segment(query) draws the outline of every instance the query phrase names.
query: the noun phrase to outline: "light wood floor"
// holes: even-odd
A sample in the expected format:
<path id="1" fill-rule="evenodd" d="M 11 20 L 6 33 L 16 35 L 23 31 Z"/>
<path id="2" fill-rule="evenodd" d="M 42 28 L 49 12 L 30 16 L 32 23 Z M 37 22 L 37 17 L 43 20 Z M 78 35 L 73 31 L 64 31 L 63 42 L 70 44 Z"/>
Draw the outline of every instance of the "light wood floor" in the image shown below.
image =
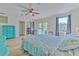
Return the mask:
<path id="1" fill-rule="evenodd" d="M 10 51 L 10 56 L 32 56 L 27 52 L 23 53 L 25 52 L 21 49 L 15 49 Z"/>
<path id="2" fill-rule="evenodd" d="M 30 54 L 28 52 L 24 53 L 25 52 L 21 49 L 21 45 L 23 40 L 21 40 L 25 37 L 17 37 L 19 38 L 12 39 L 8 39 L 7 42 L 7 46 L 10 50 L 10 52 L 9 56 L 30 56 Z"/>

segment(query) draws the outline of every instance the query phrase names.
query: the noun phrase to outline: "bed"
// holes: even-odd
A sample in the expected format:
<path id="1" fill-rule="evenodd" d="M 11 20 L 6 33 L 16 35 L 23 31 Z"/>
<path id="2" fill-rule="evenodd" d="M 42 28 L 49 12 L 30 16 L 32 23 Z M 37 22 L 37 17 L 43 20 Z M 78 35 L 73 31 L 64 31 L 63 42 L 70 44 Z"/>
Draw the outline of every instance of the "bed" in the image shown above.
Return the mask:
<path id="1" fill-rule="evenodd" d="M 76 48 L 73 48 L 73 49 L 75 53 L 74 55 L 78 55 L 78 52 L 79 48 L 78 50 L 79 44 L 79 37 L 72 35 L 59 36 L 45 35 L 39 35 L 35 36 L 28 36 L 25 38 L 24 39 L 22 43 L 22 44 L 21 48 L 25 51 L 27 51 L 34 56 L 69 56 L 73 55 L 72 49 L 70 49 L 71 47 L 70 48 L 68 47 L 72 45 Z M 75 45 L 74 43 L 75 41 Z M 73 42 L 72 43 L 72 41 L 73 41 Z M 75 47 L 76 46 L 78 47 Z M 66 47 L 66 48 L 65 49 L 65 47 Z M 67 50 L 67 48 L 68 48 L 68 49 Z M 76 52 L 77 52 L 77 53 L 76 54 Z"/>

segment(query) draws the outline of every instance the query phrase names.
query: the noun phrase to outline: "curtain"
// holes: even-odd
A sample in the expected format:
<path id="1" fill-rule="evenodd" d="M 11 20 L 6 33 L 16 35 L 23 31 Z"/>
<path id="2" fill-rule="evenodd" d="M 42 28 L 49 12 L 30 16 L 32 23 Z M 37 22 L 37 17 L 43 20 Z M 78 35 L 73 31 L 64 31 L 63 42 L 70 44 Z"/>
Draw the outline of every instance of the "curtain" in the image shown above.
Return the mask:
<path id="1" fill-rule="evenodd" d="M 59 21 L 57 16 L 56 19 L 56 36 L 59 36 Z"/>
<path id="2" fill-rule="evenodd" d="M 67 27 L 67 30 L 66 34 L 71 34 L 71 15 L 68 15 Z"/>

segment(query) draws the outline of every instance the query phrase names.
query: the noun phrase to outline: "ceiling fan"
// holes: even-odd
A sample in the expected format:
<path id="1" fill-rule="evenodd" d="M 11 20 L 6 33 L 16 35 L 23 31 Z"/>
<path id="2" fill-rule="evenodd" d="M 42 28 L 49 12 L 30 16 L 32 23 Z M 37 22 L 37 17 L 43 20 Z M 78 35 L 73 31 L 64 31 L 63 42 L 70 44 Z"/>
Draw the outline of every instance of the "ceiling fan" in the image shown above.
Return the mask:
<path id="1" fill-rule="evenodd" d="M 38 12 L 38 10 L 36 10 L 33 8 L 31 2 L 28 7 L 28 8 L 24 6 L 19 4 L 18 6 L 22 8 L 23 8 L 25 9 L 21 11 L 26 13 L 24 14 L 26 15 L 34 16 L 41 13 Z"/>

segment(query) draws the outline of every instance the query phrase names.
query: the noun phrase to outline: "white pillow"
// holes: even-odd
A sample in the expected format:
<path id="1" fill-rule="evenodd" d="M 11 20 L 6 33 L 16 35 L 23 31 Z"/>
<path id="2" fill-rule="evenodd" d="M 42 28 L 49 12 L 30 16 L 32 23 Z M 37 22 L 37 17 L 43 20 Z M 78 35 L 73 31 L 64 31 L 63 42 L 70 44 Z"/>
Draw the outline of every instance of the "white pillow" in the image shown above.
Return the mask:
<path id="1" fill-rule="evenodd" d="M 58 49 L 64 49 L 64 48 L 69 46 L 72 45 L 79 45 L 79 38 L 77 37 L 70 37 L 68 38 L 64 38 L 66 39 L 62 40 L 58 46 Z"/>

